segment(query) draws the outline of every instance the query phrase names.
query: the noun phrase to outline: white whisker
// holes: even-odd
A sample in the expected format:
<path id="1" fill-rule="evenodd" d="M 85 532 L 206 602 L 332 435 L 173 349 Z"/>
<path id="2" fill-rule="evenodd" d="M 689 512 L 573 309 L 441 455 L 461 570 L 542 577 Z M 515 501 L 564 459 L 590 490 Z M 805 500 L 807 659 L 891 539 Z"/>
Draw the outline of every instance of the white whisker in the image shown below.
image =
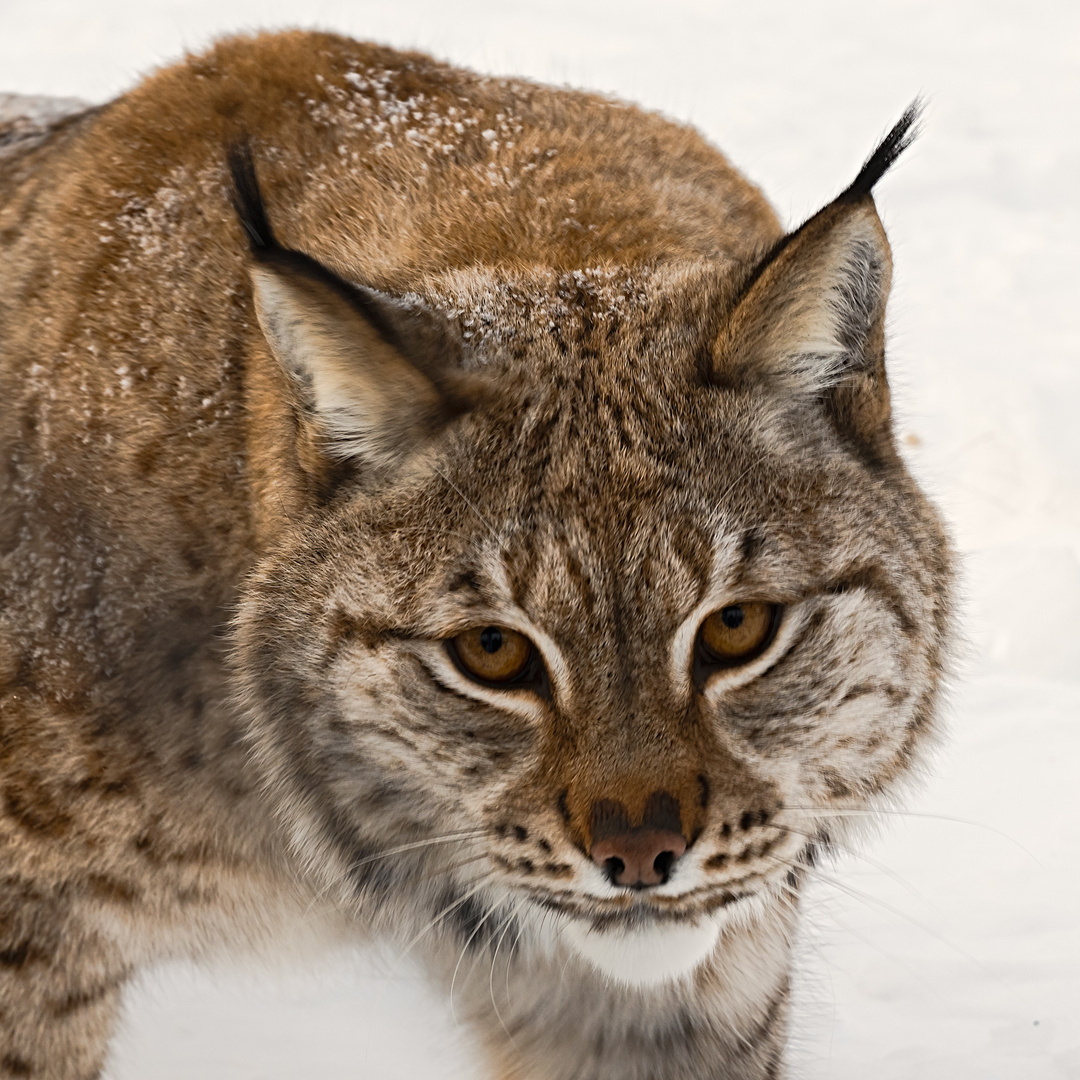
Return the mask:
<path id="1" fill-rule="evenodd" d="M 450 1010 L 453 1018 L 457 1020 L 454 1008 L 454 990 L 458 973 L 470 945 L 478 933 L 495 912 L 496 908 L 492 907 L 479 921 L 466 941 L 463 946 L 452 976 L 449 995 Z"/>
<path id="2" fill-rule="evenodd" d="M 491 872 L 483 877 L 475 887 L 448 905 L 427 923 L 409 942 L 400 955 L 400 960 L 407 958 L 413 947 L 428 933 L 453 911 L 483 890 L 490 882 L 495 875 Z"/>
<path id="3" fill-rule="evenodd" d="M 1048 869 L 1033 852 L 1008 833 L 984 823 L 954 816 L 934 813 L 893 809 L 867 808 L 852 808 L 832 809 L 817 807 L 785 806 L 785 810 L 811 814 L 820 817 L 862 817 L 893 816 L 961 824 L 986 831 L 1008 841 L 1026 854 L 1043 870 Z"/>
<path id="4" fill-rule="evenodd" d="M 505 1022 L 497 1003 L 494 991 L 493 982 L 498 953 L 506 933 L 514 921 L 514 914 L 512 911 L 505 921 L 498 938 L 492 957 L 489 974 L 489 993 L 493 1008 L 501 1027 L 512 1045 L 517 1049 L 517 1045 Z"/>

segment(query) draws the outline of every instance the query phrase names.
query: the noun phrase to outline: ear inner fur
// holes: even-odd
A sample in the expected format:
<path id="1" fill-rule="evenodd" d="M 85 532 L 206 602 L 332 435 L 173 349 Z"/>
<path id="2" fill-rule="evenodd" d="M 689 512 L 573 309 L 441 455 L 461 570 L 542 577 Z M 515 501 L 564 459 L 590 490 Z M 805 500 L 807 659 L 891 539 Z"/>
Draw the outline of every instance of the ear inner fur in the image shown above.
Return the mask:
<path id="1" fill-rule="evenodd" d="M 815 396 L 865 361 L 867 347 L 883 314 L 892 269 L 889 248 L 872 202 L 868 198 L 853 206 L 834 204 L 810 221 L 764 269 L 727 318 L 715 344 L 716 377 L 722 384 L 756 380 L 789 395 Z"/>

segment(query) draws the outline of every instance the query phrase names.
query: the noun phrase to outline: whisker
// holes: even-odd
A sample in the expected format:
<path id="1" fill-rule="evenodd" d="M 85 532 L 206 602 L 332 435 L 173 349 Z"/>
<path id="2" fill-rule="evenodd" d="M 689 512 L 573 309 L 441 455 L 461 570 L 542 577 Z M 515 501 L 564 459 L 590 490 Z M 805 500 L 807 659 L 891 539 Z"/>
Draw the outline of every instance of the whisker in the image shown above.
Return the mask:
<path id="1" fill-rule="evenodd" d="M 486 858 L 488 854 L 485 850 L 476 854 L 427 872 L 412 880 L 417 884 L 432 880 L 440 875 L 448 873 Z"/>
<path id="2" fill-rule="evenodd" d="M 796 836 L 800 836 L 812 842 L 822 842 L 825 847 L 837 847 L 847 855 L 863 861 L 898 884 L 916 898 L 943 913 L 928 897 L 885 864 L 871 857 L 851 846 L 830 836 L 823 838 L 818 835 L 799 830 L 773 822 L 774 827 L 781 829 Z"/>
<path id="3" fill-rule="evenodd" d="M 515 1049 L 520 1051 L 504 1020 L 496 1000 L 493 985 L 494 976 L 498 953 L 506 933 L 514 921 L 514 915 L 512 911 L 507 917 L 499 934 L 492 957 L 489 974 L 489 995 L 497 1018 L 508 1039 Z"/>
<path id="4" fill-rule="evenodd" d="M 510 979 L 511 965 L 515 957 L 520 943 L 524 929 L 519 920 L 516 936 L 507 959 L 506 965 L 505 982 L 505 997 L 508 1004 L 511 1004 L 510 999 Z M 522 899 L 514 910 L 514 917 L 517 921 L 526 902 Z"/>
<path id="5" fill-rule="evenodd" d="M 495 913 L 496 908 L 492 907 L 479 921 L 463 946 L 452 976 L 449 997 L 451 1016 L 457 1022 L 453 999 L 455 985 L 457 976 L 470 944 L 487 921 Z"/>
<path id="6" fill-rule="evenodd" d="M 841 928 L 845 936 L 855 938 L 861 942 L 869 949 L 907 971 L 914 981 L 918 982 L 933 991 L 937 989 L 932 981 L 926 978 L 925 972 L 918 969 L 901 957 L 883 947 L 871 938 L 839 919 L 836 914 L 827 908 L 823 907 L 835 924 Z M 819 946 L 814 945 L 827 970 L 829 969 L 830 959 L 826 952 Z"/>
<path id="7" fill-rule="evenodd" d="M 567 968 L 569 967 L 571 960 L 575 957 L 572 948 L 566 948 L 567 957 L 560 972 L 559 986 L 561 988 L 565 980 Z M 556 938 L 562 937 L 562 927 L 556 931 Z"/>
<path id="8" fill-rule="evenodd" d="M 412 850 L 418 850 L 431 846 L 477 838 L 484 835 L 484 830 L 465 830 L 457 833 L 428 838 L 386 850 L 353 862 L 346 867 L 338 876 L 328 881 L 315 891 L 301 918 L 308 918 L 316 904 L 330 892 L 345 883 L 354 872 L 362 866 Z"/>
<path id="9" fill-rule="evenodd" d="M 961 824 L 984 830 L 1006 840 L 1021 850 L 1046 872 L 1048 868 L 1026 847 L 1014 837 L 1003 831 L 985 823 L 948 815 L 927 812 L 909 811 L 893 809 L 875 809 L 847 808 L 831 810 L 826 808 L 813 807 L 785 806 L 785 810 L 808 813 L 818 816 L 843 817 L 853 817 L 860 816 L 875 817 L 880 815 L 906 817 Z"/>
<path id="10" fill-rule="evenodd" d="M 399 960 L 404 960 L 416 944 L 454 910 L 482 891 L 495 876 L 494 871 L 486 875 L 470 890 L 448 905 L 427 923 L 410 941 L 400 955 Z"/>
<path id="11" fill-rule="evenodd" d="M 833 887 L 868 906 L 873 905 L 907 922 L 940 942 L 974 965 L 987 976 L 996 978 L 989 968 L 974 956 L 940 933 L 898 908 L 838 879 L 821 873 L 817 867 L 809 867 L 776 857 L 766 855 L 762 857 L 779 865 L 791 868 L 800 868 L 811 874 L 818 880 Z"/>
<path id="12" fill-rule="evenodd" d="M 363 866 L 405 852 L 452 842 L 463 842 L 467 839 L 474 839 L 483 836 L 485 831 L 481 829 L 474 830 L 464 830 L 458 833 L 446 834 L 409 843 L 374 854 L 352 863 L 346 870 L 346 874 L 351 873 Z"/>
<path id="13" fill-rule="evenodd" d="M 727 484 L 716 505 L 723 505 L 738 484 L 750 473 L 761 466 L 762 457 L 754 460 L 737 476 Z"/>
<path id="14" fill-rule="evenodd" d="M 505 547 L 493 525 L 488 521 L 473 503 L 469 500 L 455 483 L 436 465 L 432 465 L 434 469 L 442 478 L 459 496 L 473 512 L 476 516 L 488 529 L 498 543 L 501 549 Z"/>

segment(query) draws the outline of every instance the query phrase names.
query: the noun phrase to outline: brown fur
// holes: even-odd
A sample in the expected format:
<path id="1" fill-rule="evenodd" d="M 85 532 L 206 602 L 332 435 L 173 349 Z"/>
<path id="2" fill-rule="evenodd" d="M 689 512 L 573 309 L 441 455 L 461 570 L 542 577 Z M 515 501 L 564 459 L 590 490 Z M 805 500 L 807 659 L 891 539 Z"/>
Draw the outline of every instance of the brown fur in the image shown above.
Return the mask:
<path id="1" fill-rule="evenodd" d="M 362 931 L 414 942 L 462 1002 L 505 1076 L 541 1080 L 780 1076 L 797 893 L 817 848 L 848 826 L 836 813 L 890 796 L 932 734 L 948 646 L 950 557 L 939 523 L 894 450 L 883 359 L 890 252 L 870 196 L 836 201 L 787 241 L 763 197 L 693 131 L 616 101 L 456 70 L 423 57 L 313 33 L 235 38 L 155 75 L 102 109 L 0 132 L 0 943 L 0 1075 L 82 1080 L 100 1070 L 124 978 L 147 959 L 271 936 L 299 905 L 325 902 Z M 605 933 L 725 918 L 719 947 L 686 978 L 642 989 L 606 981 L 559 938 L 566 919 Z M 402 337 L 373 335 L 323 287 L 251 257 L 234 209 L 225 151 L 247 140 L 277 238 L 346 280 L 395 297 Z M 676 802 L 690 884 L 640 895 L 604 885 L 588 857 L 596 805 L 620 803 L 630 826 L 642 825 L 659 792 Z M 738 597 L 786 605 L 779 639 L 756 669 L 694 685 L 679 628 Z M 551 692 L 482 690 L 454 671 L 440 641 L 492 621 L 528 632 L 543 651 Z M 327 387 L 353 372 L 341 415 L 379 429 L 351 440 L 329 421 Z M 287 334 L 279 296 L 303 298 Z"/>

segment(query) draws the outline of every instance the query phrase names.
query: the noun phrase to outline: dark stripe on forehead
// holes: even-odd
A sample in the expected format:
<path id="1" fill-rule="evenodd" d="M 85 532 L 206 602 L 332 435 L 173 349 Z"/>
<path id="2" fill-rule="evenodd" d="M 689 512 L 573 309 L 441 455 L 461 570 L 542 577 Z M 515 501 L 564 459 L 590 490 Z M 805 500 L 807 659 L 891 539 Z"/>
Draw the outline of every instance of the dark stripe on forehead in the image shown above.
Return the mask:
<path id="1" fill-rule="evenodd" d="M 678 521 L 671 535 L 671 543 L 677 555 L 698 584 L 698 594 L 694 604 L 700 603 L 707 590 L 713 567 L 714 553 L 712 541 L 703 528 L 695 522 L 684 518 Z"/>
<path id="2" fill-rule="evenodd" d="M 746 530 L 740 544 L 740 554 L 743 566 L 752 562 L 765 543 L 765 537 L 757 527 Z"/>
<path id="3" fill-rule="evenodd" d="M 590 576 L 588 572 L 572 549 L 571 545 L 564 540 L 561 546 L 565 547 L 562 553 L 567 572 L 567 577 L 580 595 L 584 615 L 591 617 L 596 616 L 597 600 L 597 595 Z"/>
<path id="4" fill-rule="evenodd" d="M 513 602 L 522 610 L 529 611 L 528 598 L 533 587 L 539 562 L 535 527 L 530 527 L 527 531 L 519 530 L 520 543 L 514 543 L 515 550 L 513 554 L 504 547 L 502 554 L 502 559 Z M 534 525 L 530 520 L 529 525 Z"/>
<path id="5" fill-rule="evenodd" d="M 447 591 L 452 592 L 466 591 L 476 593 L 481 593 L 481 585 L 476 573 L 471 569 L 466 569 L 456 573 L 447 584 Z"/>
<path id="6" fill-rule="evenodd" d="M 519 554 L 504 559 L 512 600 L 524 611 L 534 615 L 537 606 L 532 602 L 538 595 L 545 598 L 545 608 L 549 609 L 553 600 L 571 599 L 582 615 L 595 618 L 600 601 L 598 585 L 587 564 L 595 560 L 570 538 L 565 527 L 553 521 L 541 538 L 534 529 L 526 538 Z"/>

